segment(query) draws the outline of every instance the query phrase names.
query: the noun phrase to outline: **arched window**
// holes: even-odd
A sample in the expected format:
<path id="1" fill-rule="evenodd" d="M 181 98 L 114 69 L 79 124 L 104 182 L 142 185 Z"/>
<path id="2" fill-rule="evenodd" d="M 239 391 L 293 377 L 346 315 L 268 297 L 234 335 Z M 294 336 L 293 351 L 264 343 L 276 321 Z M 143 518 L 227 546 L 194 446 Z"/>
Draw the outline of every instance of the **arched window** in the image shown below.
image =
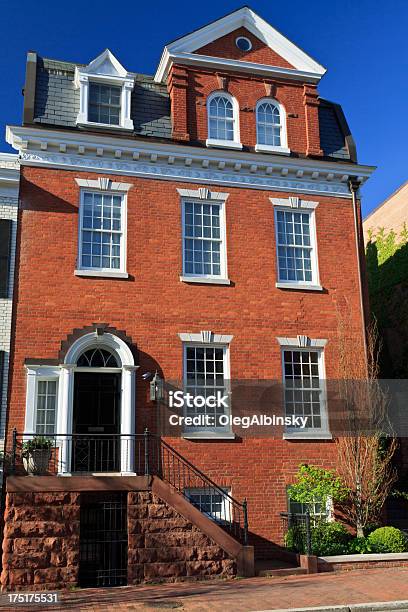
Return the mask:
<path id="1" fill-rule="evenodd" d="M 112 367 L 116 368 L 120 366 L 114 354 L 109 351 L 105 349 L 99 348 L 92 348 L 82 353 L 78 359 L 77 364 L 78 367 Z"/>
<path id="2" fill-rule="evenodd" d="M 208 125 L 208 136 L 207 145 L 220 146 L 234 146 L 237 148 L 243 148 L 239 141 L 238 108 L 237 102 L 230 94 L 223 92 L 215 92 L 209 96 L 207 103 Z"/>
<path id="3" fill-rule="evenodd" d="M 289 153 L 287 147 L 286 124 L 286 117 L 284 109 L 277 101 L 267 98 L 258 101 L 256 109 L 257 142 L 256 151 L 272 151 Z"/>

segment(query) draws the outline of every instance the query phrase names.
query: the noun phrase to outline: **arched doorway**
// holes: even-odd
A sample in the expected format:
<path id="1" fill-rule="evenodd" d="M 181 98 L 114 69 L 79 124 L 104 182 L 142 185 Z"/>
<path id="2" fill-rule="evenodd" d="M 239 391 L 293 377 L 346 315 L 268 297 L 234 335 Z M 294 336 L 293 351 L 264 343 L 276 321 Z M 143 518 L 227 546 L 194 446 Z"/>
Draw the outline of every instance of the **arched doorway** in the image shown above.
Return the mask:
<path id="1" fill-rule="evenodd" d="M 120 413 L 121 391 L 121 365 L 116 355 L 111 351 L 101 347 L 94 347 L 86 350 L 79 356 L 74 374 L 74 386 L 72 436 L 73 443 L 72 454 L 73 472 L 103 473 L 116 472 L 120 471 Z"/>
<path id="2" fill-rule="evenodd" d="M 134 474 L 135 394 L 135 374 L 136 368 L 130 347 L 121 338 L 110 333 L 99 334 L 94 332 L 84 335 L 71 345 L 65 356 L 60 379 L 59 394 L 58 433 L 62 434 L 59 443 L 60 449 L 60 473 L 86 472 L 90 473 L 119 472 L 123 474 Z"/>

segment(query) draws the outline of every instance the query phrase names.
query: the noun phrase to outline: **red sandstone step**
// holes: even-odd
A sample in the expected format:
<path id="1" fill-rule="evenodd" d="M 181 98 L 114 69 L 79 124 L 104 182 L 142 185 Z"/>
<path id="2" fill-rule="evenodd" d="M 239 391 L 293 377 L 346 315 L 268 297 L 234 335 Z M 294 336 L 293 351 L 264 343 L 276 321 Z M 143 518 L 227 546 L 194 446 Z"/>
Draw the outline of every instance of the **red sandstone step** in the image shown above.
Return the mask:
<path id="1" fill-rule="evenodd" d="M 264 577 L 282 577 L 290 575 L 298 575 L 307 574 L 307 570 L 305 568 L 297 567 L 291 567 L 289 568 L 279 568 L 262 569 L 257 572 L 257 576 Z"/>

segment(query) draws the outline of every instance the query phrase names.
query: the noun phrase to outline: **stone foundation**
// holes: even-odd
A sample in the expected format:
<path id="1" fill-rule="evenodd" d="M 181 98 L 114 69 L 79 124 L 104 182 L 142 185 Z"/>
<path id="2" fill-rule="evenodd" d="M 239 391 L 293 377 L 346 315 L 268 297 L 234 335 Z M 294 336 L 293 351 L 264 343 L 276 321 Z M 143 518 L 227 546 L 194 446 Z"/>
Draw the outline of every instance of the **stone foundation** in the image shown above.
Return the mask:
<path id="1" fill-rule="evenodd" d="M 52 590 L 77 585 L 79 561 L 79 493 L 64 492 L 31 492 L 27 493 L 7 493 L 3 544 L 3 568 L 1 576 L 2 589 L 12 591 L 28 589 L 33 590 Z"/>
<path id="2" fill-rule="evenodd" d="M 156 487 L 159 486 L 167 501 L 151 490 L 128 491 L 128 584 L 205 579 L 214 577 L 227 578 L 237 574 L 237 559 L 241 574 L 248 551 L 206 517 L 193 508 L 183 497 L 167 489 L 168 485 L 156 479 Z M 78 586 L 80 554 L 80 514 L 81 492 L 34 492 L 8 491 L 6 498 L 5 523 L 3 545 L 3 570 L 1 576 L 2 589 L 7 591 L 30 590 L 52 590 Z M 172 499 L 177 510 L 170 505 Z"/>
<path id="3" fill-rule="evenodd" d="M 128 583 L 168 581 L 172 582 L 187 579 L 197 579 L 207 577 L 233 577 L 236 573 L 236 562 L 219 546 L 152 492 L 128 492 L 128 537 L 129 541 L 128 564 Z"/>

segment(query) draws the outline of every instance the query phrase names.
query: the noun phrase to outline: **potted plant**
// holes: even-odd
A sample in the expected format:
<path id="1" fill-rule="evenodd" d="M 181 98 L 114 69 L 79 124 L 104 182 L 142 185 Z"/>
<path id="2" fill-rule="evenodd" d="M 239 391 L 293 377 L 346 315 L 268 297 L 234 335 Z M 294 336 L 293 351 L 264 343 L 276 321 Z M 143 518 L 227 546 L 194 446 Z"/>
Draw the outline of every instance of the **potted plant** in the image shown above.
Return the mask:
<path id="1" fill-rule="evenodd" d="M 43 436 L 35 436 L 23 444 L 22 453 L 23 464 L 27 473 L 32 475 L 45 474 L 48 470 L 48 466 L 51 454 L 52 440 Z"/>

